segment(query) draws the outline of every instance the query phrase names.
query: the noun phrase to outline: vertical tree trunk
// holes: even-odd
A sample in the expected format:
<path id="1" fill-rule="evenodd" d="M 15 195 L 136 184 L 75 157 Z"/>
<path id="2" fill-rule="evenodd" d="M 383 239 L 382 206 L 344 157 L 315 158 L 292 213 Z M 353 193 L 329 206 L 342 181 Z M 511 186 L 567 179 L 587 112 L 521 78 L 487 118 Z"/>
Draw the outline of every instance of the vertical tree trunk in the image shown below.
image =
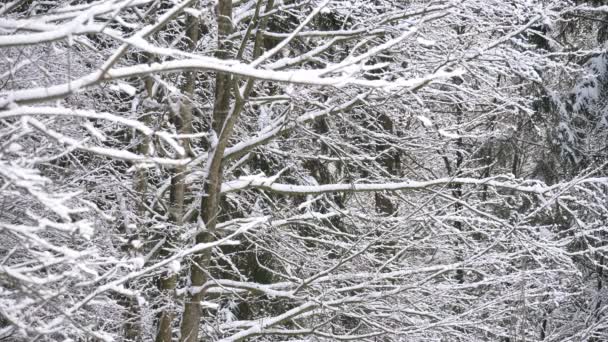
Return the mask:
<path id="1" fill-rule="evenodd" d="M 219 213 L 223 172 L 222 167 L 223 156 L 234 126 L 246 102 L 253 85 L 253 80 L 249 79 L 240 91 L 238 80 L 230 75 L 217 73 L 216 78 L 212 129 L 217 136 L 217 145 L 211 147 L 207 179 L 204 188 L 204 196 L 201 202 L 201 217 L 206 229 L 197 235 L 196 239 L 197 243 L 211 242 L 214 238 Z M 201 291 L 189 294 L 185 302 L 184 311 L 180 329 L 180 341 L 187 342 L 193 342 L 198 341 L 198 334 L 201 316 L 201 309 L 200 304 L 205 294 Z M 218 52 L 216 56 L 223 59 L 231 58 L 232 43 L 225 38 L 232 32 L 232 0 L 220 0 L 218 4 Z M 190 283 L 193 288 L 201 287 L 207 280 L 206 270 L 210 262 L 211 250 L 206 250 L 194 255 L 190 273 Z M 266 24 L 265 17 L 258 22 L 260 6 L 263 0 L 258 0 L 254 17 L 252 21 L 252 27 L 257 25 L 258 30 L 256 34 L 253 50 L 253 59 L 260 55 L 263 38 L 261 31 Z M 269 0 L 266 5 L 266 12 L 275 5 L 273 0 Z M 230 105 L 233 88 L 237 93 L 234 97 L 234 105 Z M 245 37 L 244 44 L 249 37 Z"/>
<path id="2" fill-rule="evenodd" d="M 172 120 L 179 134 L 188 134 L 192 133 L 192 98 L 195 92 L 196 78 L 197 72 L 184 72 L 185 80 L 181 88 L 181 94 L 179 112 L 173 114 Z M 173 175 L 171 179 L 169 216 L 171 220 L 175 225 L 180 226 L 183 224 L 184 212 L 184 203 L 186 194 L 188 190 L 185 183 L 186 171 L 186 166 L 176 166 L 173 171 Z M 175 312 L 168 304 L 161 313 L 157 335 L 156 342 L 168 342 L 172 341 L 172 329 Z M 199 21 L 197 17 L 188 15 L 188 19 L 186 22 L 188 45 L 190 51 L 194 50 L 199 39 Z M 174 293 L 178 278 L 178 274 L 174 273 L 170 273 L 161 278 L 159 284 L 161 292 L 166 296 L 170 298 L 174 298 Z M 181 138 L 180 142 L 186 154 L 192 156 L 192 154 L 189 138 Z M 170 246 L 173 239 L 173 236 L 168 236 L 166 246 Z"/>
<path id="3" fill-rule="evenodd" d="M 385 153 L 379 160 L 381 164 L 389 174 L 398 177 L 400 167 L 400 163 L 398 151 L 389 151 L 391 147 L 389 144 L 377 144 L 376 149 L 377 153 Z M 385 193 L 377 192 L 375 195 L 376 212 L 389 216 L 395 214 L 398 208 Z M 391 118 L 385 114 L 379 114 L 378 120 L 383 131 L 393 133 L 394 129 L 394 125 Z"/>
<path id="4" fill-rule="evenodd" d="M 143 341 L 143 333 L 141 323 L 141 310 L 136 299 L 128 297 L 126 305 L 126 314 L 124 326 L 124 333 L 125 341 L 136 342 Z M 137 205 L 137 211 L 139 217 L 145 215 L 146 209 L 145 205 L 146 201 L 146 194 L 148 187 L 148 170 L 145 168 L 138 168 L 135 174 L 134 180 L 136 193 L 139 195 L 139 201 Z M 137 148 L 139 155 L 148 155 L 149 151 L 149 145 L 152 139 L 148 136 L 142 136 L 142 139 Z M 146 97 L 151 101 L 153 97 L 153 86 L 154 82 L 151 77 L 146 77 L 144 81 L 146 92 Z M 145 125 L 150 125 L 150 115 L 146 113 L 143 117 L 142 120 Z M 136 230 L 126 238 L 130 241 L 139 237 Z M 147 60 L 151 62 L 155 57 L 149 53 Z M 132 249 L 132 246 L 128 243 L 127 248 Z M 131 284 L 128 283 L 124 285 L 129 288 Z M 128 227 L 125 227 L 125 228 L 128 233 Z M 136 250 L 132 253 L 138 253 Z M 144 111 L 148 111 L 147 107 Z"/>
<path id="5" fill-rule="evenodd" d="M 230 108 L 232 82 L 231 75 L 218 73 L 216 76 L 214 109 L 212 126 L 214 133 L 218 136 L 217 145 L 211 147 L 210 158 L 210 166 L 208 170 L 207 180 L 204 187 L 204 196 L 201 205 L 201 218 L 205 224 L 206 230 L 196 236 L 196 243 L 212 242 L 217 219 L 219 204 L 219 193 L 222 180 L 221 164 L 226 142 L 222 142 L 222 133 Z M 200 303 L 205 293 L 198 292 L 190 295 L 186 300 L 180 330 L 180 340 L 186 342 L 194 342 L 198 340 L 198 335 L 201 313 Z M 227 59 L 230 54 L 230 44 L 226 40 L 227 35 L 232 31 L 232 0 L 220 0 L 217 6 L 218 16 L 217 20 L 218 26 L 218 58 Z M 207 279 L 205 271 L 209 264 L 211 250 L 206 250 L 193 256 L 190 274 L 191 285 L 195 288 L 204 284 Z"/>

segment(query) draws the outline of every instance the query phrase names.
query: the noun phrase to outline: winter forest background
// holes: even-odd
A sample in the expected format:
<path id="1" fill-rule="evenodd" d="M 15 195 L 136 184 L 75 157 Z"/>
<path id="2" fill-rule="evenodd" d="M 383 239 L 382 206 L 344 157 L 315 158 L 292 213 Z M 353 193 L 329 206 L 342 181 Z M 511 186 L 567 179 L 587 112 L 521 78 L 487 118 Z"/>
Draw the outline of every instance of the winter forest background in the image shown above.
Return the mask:
<path id="1" fill-rule="evenodd" d="M 0 6 L 0 341 L 504 341 L 607 341 L 608 333 L 608 1 L 522 0 L 6 0 Z"/>

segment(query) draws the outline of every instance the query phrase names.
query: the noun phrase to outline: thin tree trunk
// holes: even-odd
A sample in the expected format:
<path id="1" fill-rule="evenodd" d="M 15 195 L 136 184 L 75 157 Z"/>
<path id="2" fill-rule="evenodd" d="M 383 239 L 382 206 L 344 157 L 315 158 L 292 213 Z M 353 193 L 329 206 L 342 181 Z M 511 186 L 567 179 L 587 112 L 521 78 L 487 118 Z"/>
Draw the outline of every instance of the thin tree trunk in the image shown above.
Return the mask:
<path id="1" fill-rule="evenodd" d="M 386 152 L 390 149 L 390 145 L 388 144 L 377 144 L 376 149 L 377 153 L 382 153 L 383 155 L 380 159 L 381 164 L 389 174 L 398 177 L 400 167 L 400 163 L 398 151 L 392 151 Z M 376 211 L 388 216 L 393 215 L 397 212 L 398 208 L 396 204 L 392 202 L 390 198 L 385 194 L 380 192 L 376 192 L 374 198 L 375 196 Z M 378 117 L 379 122 L 383 132 L 387 132 L 394 133 L 394 125 L 391 118 L 385 114 L 380 114 Z"/>
<path id="2" fill-rule="evenodd" d="M 127 311 L 124 326 L 125 341 L 142 342 L 142 328 L 140 322 L 140 315 L 141 311 L 138 303 L 135 298 L 127 298 Z M 146 168 L 139 168 L 135 175 L 135 187 L 136 193 L 140 195 L 139 201 L 137 207 L 137 211 L 138 215 L 144 215 L 146 210 L 145 207 L 145 198 L 147 189 L 148 175 Z M 147 155 L 150 141 L 149 137 L 145 137 L 138 147 L 138 152 L 143 155 Z M 128 233 L 128 240 L 131 241 L 138 238 L 138 233 L 136 229 L 134 232 L 128 232 L 129 228 L 125 227 Z M 131 253 L 136 254 L 138 253 L 130 243 L 126 247 L 132 249 Z M 148 119 L 147 115 L 143 120 L 147 124 Z M 131 284 L 128 283 L 124 285 L 129 288 Z"/>
<path id="3" fill-rule="evenodd" d="M 124 333 L 125 341 L 129 341 L 136 342 L 143 341 L 143 333 L 141 323 L 141 309 L 135 298 L 126 298 L 126 314 L 124 326 Z M 137 212 L 139 216 L 145 215 L 146 211 L 146 194 L 148 187 L 148 170 L 145 168 L 138 168 L 135 174 L 134 180 L 135 184 L 135 191 L 139 196 L 139 200 L 137 206 Z M 151 138 L 148 136 L 142 136 L 142 139 L 137 148 L 139 155 L 148 155 Z M 146 77 L 144 81 L 147 99 L 152 99 L 153 95 L 152 87 L 155 81 L 150 77 Z M 128 234 L 127 239 L 130 241 L 140 238 L 137 231 L 132 232 L 128 232 L 129 228 L 125 227 Z M 126 248 L 129 248 L 130 255 L 140 253 L 129 243 Z M 145 125 L 150 125 L 150 116 L 146 113 L 142 119 Z M 148 55 L 148 61 L 153 61 L 154 55 Z M 124 285 L 129 288 L 131 284 L 128 283 Z M 148 107 L 143 110 L 148 111 Z"/>
<path id="4" fill-rule="evenodd" d="M 185 72 L 185 81 L 181 88 L 181 93 L 180 104 L 178 113 L 173 113 L 173 122 L 179 134 L 188 134 L 192 133 L 192 98 L 195 92 L 196 76 L 197 72 Z M 186 171 L 186 166 L 176 166 L 173 171 L 170 190 L 170 203 L 169 216 L 171 220 L 175 225 L 180 226 L 183 224 L 184 212 L 184 203 L 186 194 L 188 190 L 185 183 Z M 158 330 L 156 338 L 156 342 L 168 342 L 172 341 L 172 331 L 173 321 L 176 314 L 170 305 L 174 301 L 170 300 L 161 313 Z M 200 32 L 198 18 L 189 15 L 186 24 L 188 43 L 189 50 L 194 50 L 199 39 Z M 167 298 L 174 299 L 178 277 L 178 273 L 170 273 L 161 278 L 159 285 L 161 291 Z M 180 142 L 186 154 L 192 156 L 192 154 L 189 138 L 181 138 Z M 168 235 L 165 247 L 171 246 L 174 238 Z"/>
<path id="5" fill-rule="evenodd" d="M 201 216 L 207 230 L 197 235 L 195 242 L 199 243 L 212 241 L 217 220 L 219 197 L 219 189 L 222 181 L 221 172 L 221 161 L 224 149 L 221 138 L 223 128 L 230 109 L 231 87 L 231 75 L 218 73 L 216 76 L 215 93 L 212 128 L 218 137 L 218 142 L 215 147 L 211 147 L 212 151 L 211 162 L 204 188 L 205 197 L 203 197 L 201 205 Z M 180 330 L 180 341 L 193 342 L 198 341 L 198 333 L 201 314 L 200 302 L 205 294 L 199 292 L 191 295 L 186 300 Z M 226 39 L 227 35 L 232 31 L 232 0 L 220 0 L 217 5 L 218 13 L 218 52 L 216 56 L 223 59 L 228 59 L 230 47 Z M 211 250 L 207 250 L 194 255 L 190 273 L 190 282 L 193 287 L 200 286 L 206 282 L 207 276 L 204 269 L 208 268 Z"/>
<path id="6" fill-rule="evenodd" d="M 211 242 L 214 238 L 219 212 L 221 197 L 221 187 L 223 176 L 222 164 L 224 153 L 234 126 L 246 102 L 253 85 L 253 79 L 248 79 L 241 92 L 238 86 L 240 81 L 228 74 L 217 73 L 216 78 L 215 100 L 214 107 L 212 128 L 217 137 L 217 145 L 211 147 L 209 168 L 206 182 L 204 186 L 205 197 L 201 200 L 201 217 L 206 229 L 197 235 L 196 242 L 201 243 Z M 198 341 L 199 326 L 202 314 L 200 304 L 205 294 L 199 291 L 190 294 L 185 303 L 183 316 L 180 331 L 180 342 L 193 342 Z M 218 4 L 218 40 L 219 50 L 216 56 L 223 59 L 231 58 L 232 43 L 225 39 L 232 31 L 232 0 L 220 0 Z M 190 273 L 190 283 L 193 289 L 202 286 L 207 280 L 207 270 L 210 262 L 211 250 L 206 250 L 194 255 Z M 260 55 L 263 38 L 261 32 L 266 23 L 266 18 L 258 22 L 260 7 L 263 0 L 258 0 L 252 26 L 258 26 L 253 51 L 254 58 Z M 275 5 L 273 0 L 268 0 L 266 7 L 266 12 Z M 234 103 L 231 108 L 230 104 L 233 89 L 235 90 Z"/>

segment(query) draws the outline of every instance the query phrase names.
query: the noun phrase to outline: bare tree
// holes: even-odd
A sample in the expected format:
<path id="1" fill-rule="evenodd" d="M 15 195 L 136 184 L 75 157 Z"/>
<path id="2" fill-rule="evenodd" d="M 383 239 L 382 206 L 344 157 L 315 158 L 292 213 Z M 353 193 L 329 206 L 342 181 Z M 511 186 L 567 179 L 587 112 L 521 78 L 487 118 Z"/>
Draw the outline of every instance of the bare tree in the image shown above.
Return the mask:
<path id="1" fill-rule="evenodd" d="M 594 42 L 570 48 L 562 31 L 578 16 L 606 14 L 604 7 L 560 1 L 424 1 L 122 0 L 47 2 L 14 0 L 0 7 L 0 83 L 0 237 L 0 337 L 18 340 L 66 340 L 85 339 L 138 341 L 347 340 L 449 340 L 556 341 L 605 337 L 602 291 L 603 262 L 605 221 L 608 216 L 606 162 L 598 158 L 561 173 L 540 172 L 538 155 L 572 164 L 569 155 L 546 150 L 556 133 L 550 123 L 569 115 L 560 128 L 581 127 L 578 117 L 600 111 L 602 101 L 577 87 L 574 105 L 563 95 L 585 80 L 585 71 L 595 68 L 594 85 L 603 88 L 605 60 L 597 56 Z M 560 145 L 571 150 L 604 133 L 588 124 L 587 134 Z M 538 105 L 551 94 L 555 113 Z M 602 147 L 589 141 L 591 151 Z"/>

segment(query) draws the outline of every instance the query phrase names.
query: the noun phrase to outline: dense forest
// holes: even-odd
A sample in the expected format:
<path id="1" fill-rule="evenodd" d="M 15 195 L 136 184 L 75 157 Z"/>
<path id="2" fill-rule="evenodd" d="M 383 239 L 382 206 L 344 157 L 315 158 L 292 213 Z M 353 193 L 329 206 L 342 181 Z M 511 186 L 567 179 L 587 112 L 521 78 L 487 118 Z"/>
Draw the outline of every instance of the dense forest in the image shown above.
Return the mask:
<path id="1" fill-rule="evenodd" d="M 183 341 L 463 341 L 607 341 L 608 329 L 608 0 L 5 0 L 0 6 L 0 341 Z"/>

